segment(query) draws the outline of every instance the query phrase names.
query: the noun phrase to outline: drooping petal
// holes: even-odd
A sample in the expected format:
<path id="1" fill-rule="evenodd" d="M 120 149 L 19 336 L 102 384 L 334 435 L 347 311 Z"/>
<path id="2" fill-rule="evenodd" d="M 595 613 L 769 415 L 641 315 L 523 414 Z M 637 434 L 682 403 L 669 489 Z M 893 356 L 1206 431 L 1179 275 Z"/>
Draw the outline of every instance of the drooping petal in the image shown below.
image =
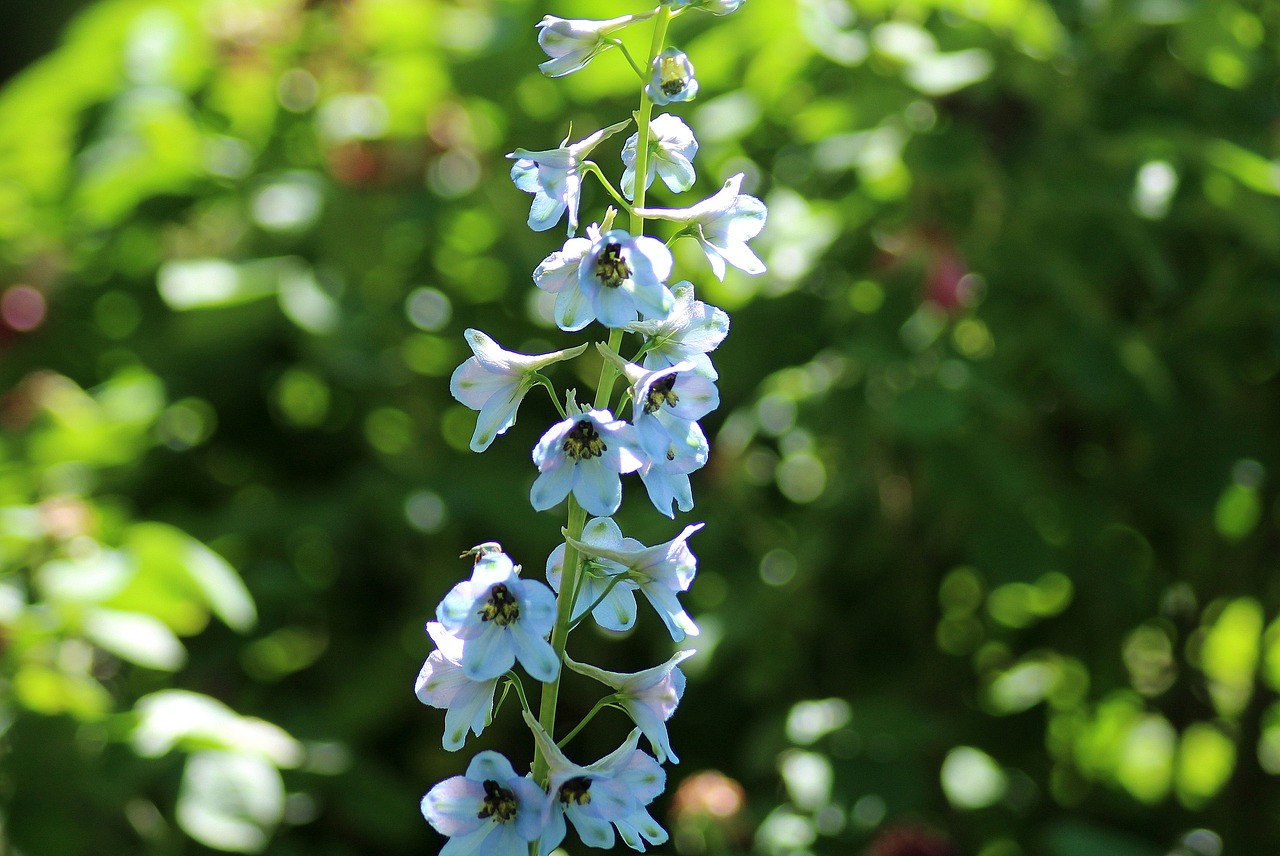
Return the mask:
<path id="1" fill-rule="evenodd" d="M 441 850 L 439 856 L 476 856 L 487 851 L 491 851 L 490 840 L 497 827 L 491 822 L 485 822 L 478 829 L 466 834 L 450 838 Z M 494 851 L 492 856 L 508 856 Z"/>
<path id="2" fill-rule="evenodd" d="M 559 845 L 567 835 L 567 829 L 563 809 L 553 796 L 550 803 L 550 808 L 547 818 L 542 825 L 538 856 L 549 856 Z"/>
<path id="3" fill-rule="evenodd" d="M 457 663 L 448 661 L 441 651 L 433 651 L 424 663 L 415 683 L 415 695 L 423 704 L 442 709 L 448 708 L 459 691 L 470 682 L 465 676 Z"/>
<path id="4" fill-rule="evenodd" d="M 514 385 L 512 377 L 506 374 L 495 373 L 482 365 L 476 358 L 472 357 L 460 364 L 451 376 L 450 391 L 454 398 L 467 407 L 473 410 L 480 410 L 493 396 Z"/>
<path id="5" fill-rule="evenodd" d="M 649 318 L 661 318 L 666 316 L 674 305 L 674 299 L 669 289 L 665 286 L 660 284 L 654 285 L 642 284 L 633 280 L 618 287 L 618 291 L 627 293 L 632 304 L 642 317 Z M 634 313 L 630 320 L 634 320 Z"/>
<path id="6" fill-rule="evenodd" d="M 654 160 L 658 172 L 669 189 L 675 192 L 684 192 L 691 188 L 696 181 L 696 172 L 690 159 L 680 152 L 670 152 L 663 158 Z"/>
<path id="7" fill-rule="evenodd" d="M 475 597 L 471 581 L 463 581 L 454 586 L 437 607 L 437 619 L 447 632 L 458 638 L 464 639 L 481 631 L 477 621 L 472 622 Z"/>
<path id="8" fill-rule="evenodd" d="M 681 642 L 688 636 L 698 636 L 699 629 L 680 604 L 674 592 L 660 586 L 650 585 L 642 585 L 641 590 L 654 608 L 668 630 L 674 642 Z"/>
<path id="9" fill-rule="evenodd" d="M 527 223 L 530 229 L 537 232 L 546 231 L 554 227 L 569 207 L 567 199 L 563 198 L 554 198 L 538 191 L 532 203 Z"/>
<path id="10" fill-rule="evenodd" d="M 558 328 L 567 332 L 573 332 L 583 329 L 596 319 L 596 314 L 589 299 L 576 285 L 565 289 L 557 294 L 554 310 L 554 319 Z"/>
<path id="11" fill-rule="evenodd" d="M 549 642 L 524 627 L 522 622 L 518 622 L 510 628 L 511 636 L 516 658 L 529 674 L 538 681 L 545 682 L 554 680 L 560 669 L 560 662 Z"/>
<path id="12" fill-rule="evenodd" d="M 609 849 L 613 847 L 615 840 L 614 829 L 608 821 L 571 806 L 565 813 L 568 819 L 574 826 L 582 842 L 589 847 L 604 849 Z M 593 801 L 597 798 L 593 794 Z"/>
<path id="13" fill-rule="evenodd" d="M 533 632 L 542 636 L 549 634 L 554 626 L 556 611 L 556 599 L 547 586 L 535 580 L 522 580 L 512 586 L 517 589 L 520 602 L 520 623 L 526 626 Z"/>
<path id="14" fill-rule="evenodd" d="M 493 705 L 493 700 L 497 684 L 496 680 L 477 682 L 467 680 L 446 710 L 442 746 L 448 751 L 456 751 L 462 748 L 469 730 L 479 736 L 487 724 Z M 465 678 L 460 667 L 456 671 Z"/>
<path id="15" fill-rule="evenodd" d="M 507 385 L 489 398 L 479 410 L 476 427 L 470 442 L 470 448 L 476 452 L 485 452 L 497 436 L 505 432 L 515 423 L 518 409 L 527 391 L 523 384 L 517 383 Z"/>
<path id="16" fill-rule="evenodd" d="M 703 239 L 699 238 L 698 243 L 703 250 L 713 274 L 718 280 L 723 281 L 726 271 L 726 263 L 719 248 L 711 244 Z"/>
<path id="17" fill-rule="evenodd" d="M 464 641 L 464 652 L 462 660 L 463 670 L 467 677 L 474 681 L 487 681 L 498 677 L 512 668 L 515 662 L 515 653 L 508 635 L 502 629 L 489 623 L 481 633 Z"/>
<path id="18" fill-rule="evenodd" d="M 592 304 L 592 311 L 601 324 L 610 328 L 621 328 L 637 319 L 637 311 L 634 296 L 631 290 L 625 290 L 621 287 L 599 288 Z"/>
<path id="19" fill-rule="evenodd" d="M 662 470 L 655 465 L 648 465 L 640 471 L 640 476 L 650 499 L 657 510 L 669 518 L 674 519 L 673 503 L 682 512 L 690 512 L 694 506 L 690 479 L 687 474 Z"/>
<path id="20" fill-rule="evenodd" d="M 637 611 L 633 585 L 617 584 L 592 612 L 593 618 L 600 627 L 611 631 L 620 632 L 630 629 L 636 623 Z"/>
<path id="21" fill-rule="evenodd" d="M 455 776 L 433 786 L 422 799 L 420 807 L 423 815 L 437 832 L 450 837 L 464 835 L 481 827 L 484 823 L 476 816 L 484 794 L 482 785 L 462 776 Z"/>
<path id="22" fill-rule="evenodd" d="M 666 412 L 679 419 L 693 422 L 702 418 L 719 406 L 720 399 L 717 387 L 710 379 L 688 370 L 679 373 L 678 379 L 679 389 L 679 399 Z"/>
<path id="23" fill-rule="evenodd" d="M 533 508 L 538 511 L 547 510 L 557 505 L 565 499 L 573 488 L 577 479 L 577 465 L 571 462 L 563 461 L 556 465 L 542 471 L 531 486 L 530 500 Z"/>
<path id="24" fill-rule="evenodd" d="M 752 251 L 746 243 L 741 242 L 737 243 L 730 242 L 716 248 L 718 255 L 731 265 L 751 275 L 756 275 L 766 272 L 767 268 L 763 261 Z"/>
<path id="25" fill-rule="evenodd" d="M 627 845 L 636 850 L 643 851 L 645 845 L 638 839 L 642 838 L 651 845 L 657 845 L 665 843 L 668 839 L 668 835 L 665 829 L 642 807 L 622 821 L 615 821 L 619 835 Z"/>
<path id="26" fill-rule="evenodd" d="M 679 760 L 672 749 L 665 721 L 654 709 L 636 700 L 623 701 L 624 708 L 649 741 L 660 763 L 678 764 Z"/>
<path id="27" fill-rule="evenodd" d="M 580 505 L 589 513 L 598 516 L 609 516 L 616 512 L 621 503 L 622 493 L 621 482 L 617 471 L 606 468 L 600 459 L 578 462 L 578 477 L 573 486 L 573 492 Z"/>
<path id="28" fill-rule="evenodd" d="M 520 805 L 520 811 L 516 818 L 515 829 L 520 838 L 527 842 L 535 840 L 543 830 L 543 824 L 548 812 L 548 794 L 530 778 L 521 777 L 508 780 L 508 785 L 516 795 Z"/>

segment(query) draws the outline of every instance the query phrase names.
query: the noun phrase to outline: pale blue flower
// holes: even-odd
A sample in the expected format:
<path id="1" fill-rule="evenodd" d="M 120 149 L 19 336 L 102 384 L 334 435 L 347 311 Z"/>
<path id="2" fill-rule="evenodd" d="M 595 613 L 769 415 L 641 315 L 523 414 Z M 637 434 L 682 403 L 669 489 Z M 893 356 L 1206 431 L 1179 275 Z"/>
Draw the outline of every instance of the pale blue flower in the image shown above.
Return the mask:
<path id="1" fill-rule="evenodd" d="M 538 40 L 540 46 L 550 58 L 539 65 L 541 71 L 549 77 L 560 77 L 585 67 L 595 56 L 612 45 L 606 38 L 609 34 L 649 15 L 631 15 L 605 20 L 564 19 L 548 14 L 536 25 L 539 29 Z"/>
<path id="2" fill-rule="evenodd" d="M 642 446 L 645 456 L 645 464 L 638 472 L 654 506 L 661 513 L 674 520 L 673 504 L 682 512 L 692 511 L 694 504 L 689 474 L 703 467 L 709 459 L 710 449 L 706 437 L 697 422 L 687 422 L 659 412 L 652 417 L 663 428 L 663 433 L 652 433 L 649 446 Z"/>
<path id="3" fill-rule="evenodd" d="M 662 241 L 647 236 L 633 236 L 624 230 L 616 229 L 600 235 L 580 261 L 578 269 L 578 286 L 596 318 L 606 327 L 617 328 L 635 321 L 638 313 L 643 318 L 664 318 L 675 305 L 674 296 L 665 283 L 672 273 L 673 257 Z"/>
<path id="4" fill-rule="evenodd" d="M 728 314 L 695 298 L 693 286 L 685 280 L 672 287 L 676 302 L 671 313 L 664 319 L 634 322 L 625 326 L 625 330 L 646 336 L 646 348 L 642 361 L 644 368 L 657 369 L 688 361 L 694 363 L 694 370 L 714 380 L 719 377 L 707 353 L 718 347 L 728 333 L 730 322 Z"/>
<path id="5" fill-rule="evenodd" d="M 714 382 L 703 374 L 696 372 L 693 362 L 682 362 L 655 370 L 645 370 L 630 364 L 627 372 L 632 385 L 634 415 L 632 420 L 643 446 L 646 437 L 655 433 L 666 433 L 655 417 L 662 415 L 689 422 L 698 421 L 719 406 L 719 394 Z"/>
<path id="6" fill-rule="evenodd" d="M 497 436 L 503 433 L 515 422 L 518 408 L 528 390 L 535 385 L 537 372 L 551 364 L 578 356 L 585 348 L 585 344 L 574 348 L 540 355 L 527 355 L 504 350 L 491 338 L 480 330 L 468 328 L 463 335 L 473 351 L 473 356 L 460 365 L 451 376 L 450 391 L 459 402 L 479 413 L 470 446 L 476 452 L 484 452 Z"/>
<path id="7" fill-rule="evenodd" d="M 635 583 L 626 578 L 627 568 L 610 560 L 583 556 L 581 563 L 581 570 L 571 620 L 575 621 L 591 609 L 593 618 L 599 626 L 612 631 L 622 631 L 632 628 L 636 619 Z M 636 549 L 644 546 L 634 539 L 624 538 L 617 524 L 610 517 L 597 517 L 586 522 L 581 539 L 586 543 L 609 549 Z M 548 558 L 546 568 L 547 580 L 558 594 L 563 570 L 565 545 L 561 542 Z"/>
<path id="8" fill-rule="evenodd" d="M 627 568 L 629 578 L 637 584 L 666 626 L 675 642 L 683 641 L 688 636 L 698 636 L 698 628 L 680 604 L 677 595 L 688 590 L 696 574 L 696 558 L 686 543 L 689 537 L 703 527 L 703 523 L 688 525 L 676 538 L 652 547 L 609 549 L 569 538 L 568 542 L 585 555 L 611 560 Z"/>
<path id="9" fill-rule="evenodd" d="M 531 503 L 535 510 L 541 511 L 554 507 L 572 492 L 581 506 L 592 515 L 603 517 L 611 516 L 619 507 L 622 495 L 620 474 L 634 472 L 643 464 L 634 440 L 632 427 L 622 420 L 616 420 L 608 410 L 591 410 L 570 417 L 556 424 L 545 433 L 533 450 L 533 460 L 540 472 L 531 489 Z"/>
<path id="10" fill-rule="evenodd" d="M 567 830 L 566 819 L 573 824 L 582 842 L 589 847 L 609 849 L 615 845 L 615 825 L 618 834 L 628 846 L 643 852 L 646 844 L 662 844 L 668 839 L 667 833 L 644 809 L 665 788 L 665 773 L 656 760 L 637 748 L 641 730 L 635 729 L 618 749 L 593 764 L 581 766 L 570 761 L 533 717 L 525 711 L 524 717 L 549 765 L 549 802 L 540 849 L 541 856 L 548 854 L 563 841 Z"/>
<path id="11" fill-rule="evenodd" d="M 640 474 L 652 501 L 661 513 L 674 518 L 673 502 L 684 512 L 692 510 L 693 502 L 688 474 L 706 464 L 710 448 L 697 421 L 719 405 L 718 391 L 711 379 L 696 371 L 694 362 L 682 362 L 655 370 L 646 370 L 629 363 L 623 368 L 632 383 L 633 425 L 646 462 Z"/>
<path id="12" fill-rule="evenodd" d="M 579 272 L 580 264 L 601 236 L 597 224 L 588 225 L 586 238 L 570 237 L 560 250 L 552 253 L 543 260 L 534 272 L 533 277 L 537 287 L 555 295 L 554 319 L 559 329 L 571 332 L 583 329 L 596 318 L 591 304 L 579 286 Z"/>
<path id="13" fill-rule="evenodd" d="M 617 691 L 617 699 L 649 741 L 659 763 L 680 763 L 671 747 L 665 723 L 671 718 L 684 692 L 687 679 L 677 666 L 681 662 L 694 654 L 696 650 L 681 650 L 662 665 L 631 674 L 608 671 L 570 660 L 566 663 L 572 670 L 601 682 Z"/>
<path id="14" fill-rule="evenodd" d="M 573 235 L 577 231 L 581 188 L 581 165 L 594 147 L 602 141 L 624 129 L 631 121 L 627 120 L 598 131 L 576 143 L 567 144 L 567 139 L 557 150 L 531 151 L 520 148 L 506 156 L 516 161 L 511 170 L 511 178 L 519 189 L 535 195 L 527 222 L 533 231 L 546 231 L 555 225 L 568 210 L 568 234 Z"/>
<path id="15" fill-rule="evenodd" d="M 669 47 L 653 59 L 650 80 L 646 85 L 644 91 L 653 103 L 659 105 L 693 100 L 698 92 L 699 86 L 694 74 L 693 66 L 684 52 L 674 47 Z"/>
<path id="16" fill-rule="evenodd" d="M 651 186 L 657 174 L 673 192 L 683 192 L 692 187 L 697 177 L 692 162 L 698 150 L 698 144 L 691 129 L 679 118 L 664 112 L 650 121 L 649 151 L 645 188 Z M 635 165 L 639 136 L 638 132 L 629 137 L 624 145 L 621 156 L 625 166 L 621 181 L 622 192 L 629 199 L 634 198 L 635 182 Z"/>
<path id="17" fill-rule="evenodd" d="M 727 180 L 718 193 L 687 209 L 670 209 L 650 208 L 636 209 L 637 213 L 645 217 L 656 217 L 685 225 L 702 248 L 717 278 L 723 280 L 727 262 L 749 274 L 763 273 L 766 269 L 764 263 L 751 251 L 746 242 L 758 235 L 765 225 L 767 208 L 758 198 L 739 192 L 744 175 L 740 173 Z"/>
<path id="18" fill-rule="evenodd" d="M 415 684 L 415 694 L 422 703 L 446 711 L 443 747 L 450 752 L 462 748 L 469 730 L 478 737 L 490 720 L 498 678 L 475 682 L 466 676 L 462 667 L 463 641 L 449 634 L 439 622 L 427 622 L 426 629 L 438 648 L 429 655 L 421 670 Z"/>
<path id="19" fill-rule="evenodd" d="M 528 856 L 530 843 L 542 835 L 548 814 L 549 795 L 529 778 L 517 776 L 509 761 L 498 752 L 484 751 L 473 757 L 464 776 L 456 776 L 435 785 L 422 799 L 420 810 L 435 830 L 450 839 L 440 851 L 440 856 Z"/>
<path id="20" fill-rule="evenodd" d="M 559 672 L 560 662 L 546 638 L 555 624 L 556 598 L 544 583 L 519 578 L 516 567 L 504 552 L 487 552 L 477 557 L 471 579 L 457 584 L 437 607 L 437 618 L 448 633 L 462 640 L 463 644 L 460 660 L 465 675 L 474 682 L 496 678 L 510 669 L 517 659 L 533 678 L 544 682 L 553 680 Z"/>

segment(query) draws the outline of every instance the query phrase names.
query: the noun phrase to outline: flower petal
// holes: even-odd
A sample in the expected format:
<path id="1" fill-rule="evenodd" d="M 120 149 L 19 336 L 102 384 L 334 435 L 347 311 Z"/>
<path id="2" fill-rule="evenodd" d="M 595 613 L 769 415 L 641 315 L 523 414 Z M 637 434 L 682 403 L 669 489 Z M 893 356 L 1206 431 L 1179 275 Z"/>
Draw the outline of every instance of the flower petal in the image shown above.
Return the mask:
<path id="1" fill-rule="evenodd" d="M 433 786 L 423 798 L 420 807 L 425 819 L 441 834 L 452 837 L 466 834 L 480 828 L 484 823 L 476 816 L 483 799 L 483 789 L 481 784 L 461 776 L 455 776 Z"/>
<path id="2" fill-rule="evenodd" d="M 559 464 L 542 471 L 531 486 L 530 500 L 533 508 L 538 511 L 550 509 L 564 500 L 575 485 L 577 473 L 577 464 L 562 460 Z"/>
<path id="3" fill-rule="evenodd" d="M 607 469 L 600 458 L 588 461 L 581 461 L 578 465 L 578 477 L 573 485 L 573 492 L 579 503 L 588 513 L 598 516 L 609 516 L 616 512 L 621 502 L 622 494 L 621 481 L 617 472 Z"/>
<path id="4" fill-rule="evenodd" d="M 534 634 L 520 621 L 510 626 L 511 639 L 516 657 L 531 677 L 542 682 L 553 681 L 560 671 L 560 662 L 552 646 L 544 639 Z"/>
<path id="5" fill-rule="evenodd" d="M 511 668 L 515 661 L 515 654 L 511 639 L 508 631 L 489 622 L 484 631 L 474 638 L 465 640 L 462 664 L 465 675 L 473 681 L 485 681 L 497 678 Z"/>

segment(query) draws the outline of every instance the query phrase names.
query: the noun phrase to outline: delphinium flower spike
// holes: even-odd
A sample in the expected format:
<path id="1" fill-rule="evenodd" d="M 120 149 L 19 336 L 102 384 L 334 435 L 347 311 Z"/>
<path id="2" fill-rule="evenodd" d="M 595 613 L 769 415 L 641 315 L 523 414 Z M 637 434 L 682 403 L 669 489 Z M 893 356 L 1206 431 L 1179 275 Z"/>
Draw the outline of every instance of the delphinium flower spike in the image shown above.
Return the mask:
<path id="1" fill-rule="evenodd" d="M 486 542 L 463 553 L 473 561 L 470 577 L 448 589 L 426 629 L 435 644 L 414 685 L 420 702 L 445 711 L 443 747 L 453 752 L 486 729 L 508 695 L 515 697 L 533 740 L 527 775 L 496 751 L 479 752 L 463 774 L 436 784 L 420 804 L 430 825 L 448 838 L 442 856 L 548 856 L 574 830 L 582 845 L 610 849 L 618 840 L 637 851 L 665 843 L 669 836 L 649 811 L 666 784 L 662 763 L 678 763 L 667 724 L 684 694 L 686 680 L 678 665 L 694 651 L 683 649 L 658 666 L 629 673 L 575 661 L 568 652 L 569 633 L 588 618 L 607 631 L 628 631 L 639 625 L 638 594 L 648 601 L 675 643 L 699 632 L 678 598 L 696 579 L 697 561 L 687 542 L 704 524 L 689 524 L 667 541 L 650 547 L 626 534 L 614 516 L 622 506 L 626 477 L 637 474 L 656 510 L 670 519 L 695 508 L 690 474 L 707 464 L 711 447 L 699 423 L 718 406 L 717 372 L 709 356 L 729 333 L 728 314 L 695 298 L 692 282 L 674 280 L 675 260 L 665 241 L 645 233 L 652 218 L 673 222 L 675 237 L 692 237 L 701 246 L 716 276 L 723 279 L 728 265 L 759 274 L 765 267 L 748 246 L 766 222 L 763 202 L 741 191 L 744 175 L 733 175 L 719 192 L 683 209 L 646 206 L 646 193 L 657 178 L 674 194 L 694 187 L 699 146 L 692 128 L 672 112 L 654 116 L 654 106 L 690 102 L 700 91 L 689 56 L 666 43 L 669 25 L 688 8 L 725 16 L 739 8 L 743 0 L 664 0 L 651 12 L 595 20 L 543 17 L 537 39 L 548 58 L 539 67 L 550 78 L 580 72 L 614 47 L 639 75 L 639 107 L 631 117 L 546 151 L 517 148 L 508 155 L 515 187 L 533 195 L 527 225 L 539 233 L 568 218 L 568 239 L 548 253 L 532 274 L 535 286 L 554 296 L 553 320 L 564 333 L 598 330 L 599 381 L 580 406 L 576 387 L 558 395 L 551 371 L 588 351 L 586 341 L 538 355 L 508 351 L 479 328 L 464 333 L 473 354 L 454 371 L 449 388 L 457 400 L 478 414 L 470 448 L 482 453 L 512 428 L 529 390 L 544 385 L 557 412 L 533 448 L 529 503 L 538 513 L 564 506 L 563 542 L 549 552 L 543 581 L 529 578 L 497 542 Z M 600 712 L 618 708 L 636 726 L 613 753 L 587 765 L 570 759 L 571 742 Z M 560 679 L 566 667 L 595 680 L 603 695 L 571 729 L 557 719 Z M 635 130 L 618 152 L 624 168 L 616 186 L 590 154 L 634 122 Z M 613 204 L 577 236 L 586 174 L 595 177 Z M 646 20 L 653 23 L 649 54 L 635 61 L 619 34 Z M 536 712 L 530 705 L 521 674 L 541 684 Z M 638 748 L 643 735 L 653 754 Z"/>

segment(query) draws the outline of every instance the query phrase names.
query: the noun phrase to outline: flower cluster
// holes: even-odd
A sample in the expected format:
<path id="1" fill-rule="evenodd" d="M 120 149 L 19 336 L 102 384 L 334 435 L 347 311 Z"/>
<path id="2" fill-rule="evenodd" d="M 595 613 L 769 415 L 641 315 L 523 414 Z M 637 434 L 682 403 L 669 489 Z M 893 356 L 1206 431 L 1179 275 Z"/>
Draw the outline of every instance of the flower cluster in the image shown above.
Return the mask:
<path id="1" fill-rule="evenodd" d="M 568 238 L 532 272 L 535 286 L 555 296 L 553 318 L 559 329 L 572 334 L 598 324 L 607 339 L 594 344 L 602 369 L 592 400 L 579 403 L 575 389 L 561 394 L 545 372 L 588 351 L 588 342 L 541 355 L 511 352 L 479 329 L 464 333 L 473 354 L 452 374 L 451 393 L 478 416 L 470 448 L 481 453 L 512 426 L 528 391 L 544 387 L 560 417 L 533 447 L 530 504 L 536 512 L 567 505 L 564 540 L 545 560 L 545 582 L 527 577 L 496 541 L 464 552 L 473 562 L 471 576 L 448 591 L 426 629 L 435 645 L 414 687 L 422 703 L 445 710 L 443 748 L 454 752 L 481 732 L 513 691 L 533 738 L 533 762 L 522 776 L 503 755 L 488 750 L 475 755 L 465 773 L 434 785 L 422 800 L 423 815 L 448 840 L 442 856 L 550 854 L 573 828 L 581 841 L 590 847 L 611 848 L 618 838 L 637 851 L 668 839 L 647 808 L 665 787 L 664 763 L 678 763 L 666 726 L 685 690 L 680 664 L 693 650 L 679 650 L 664 663 L 632 674 L 575 662 L 566 652 L 568 633 L 589 617 L 603 630 L 625 631 L 637 624 L 639 593 L 678 644 L 699 631 L 678 598 L 694 581 L 697 562 L 688 542 L 703 524 L 689 524 L 668 541 L 650 547 L 625 535 L 614 518 L 623 500 L 623 476 L 637 475 L 655 509 L 670 519 L 695 507 L 690 474 L 707 464 L 711 448 L 699 422 L 720 404 L 711 354 L 729 333 L 728 314 L 697 299 L 690 280 L 674 281 L 675 262 L 668 244 L 681 237 L 696 241 L 719 280 L 730 265 L 752 275 L 765 268 L 747 244 L 765 226 L 765 205 L 742 191 L 743 174 L 729 177 L 718 192 L 685 208 L 645 207 L 647 193 L 657 177 L 673 194 L 691 190 L 698 142 L 684 120 L 652 108 L 693 100 L 700 89 L 689 57 L 664 43 L 670 21 L 691 9 L 722 16 L 737 11 L 743 0 L 666 0 L 649 12 L 597 21 L 546 17 L 538 25 L 538 42 L 549 58 L 539 68 L 553 78 L 576 72 L 615 47 L 638 73 L 642 103 L 633 118 L 547 150 L 518 149 L 509 155 L 515 187 L 534 196 L 527 224 L 541 233 L 568 219 Z M 624 712 L 635 727 L 616 751 L 586 766 L 570 760 L 562 748 L 605 706 Z M 561 735 L 555 719 L 561 671 L 566 668 L 597 682 L 606 692 L 582 723 Z M 596 178 L 627 218 L 624 228 L 614 207 L 578 234 L 585 177 Z M 622 146 L 620 190 L 613 186 L 591 153 L 634 123 L 635 130 Z M 619 33 L 646 20 L 655 26 L 648 66 L 634 61 Z M 675 224 L 666 243 L 644 233 L 648 219 Z M 518 669 L 542 686 L 539 709 L 532 709 Z"/>

